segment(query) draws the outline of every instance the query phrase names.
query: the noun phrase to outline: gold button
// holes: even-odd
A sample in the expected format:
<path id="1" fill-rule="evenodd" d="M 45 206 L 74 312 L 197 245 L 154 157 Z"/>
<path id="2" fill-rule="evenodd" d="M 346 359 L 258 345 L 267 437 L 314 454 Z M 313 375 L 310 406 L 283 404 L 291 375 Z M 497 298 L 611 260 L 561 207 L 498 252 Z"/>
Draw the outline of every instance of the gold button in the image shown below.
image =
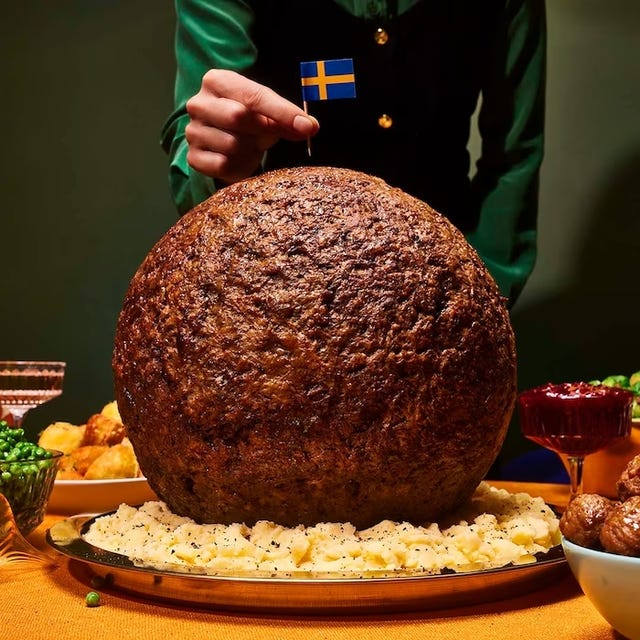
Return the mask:
<path id="1" fill-rule="evenodd" d="M 382 28 L 378 28 L 374 34 L 374 38 L 375 42 L 379 45 L 384 45 L 388 42 L 389 38 L 388 32 Z"/>
<path id="2" fill-rule="evenodd" d="M 386 129 L 390 128 L 393 124 L 393 121 L 391 117 L 387 114 L 382 114 L 378 119 L 378 123 L 381 128 Z"/>

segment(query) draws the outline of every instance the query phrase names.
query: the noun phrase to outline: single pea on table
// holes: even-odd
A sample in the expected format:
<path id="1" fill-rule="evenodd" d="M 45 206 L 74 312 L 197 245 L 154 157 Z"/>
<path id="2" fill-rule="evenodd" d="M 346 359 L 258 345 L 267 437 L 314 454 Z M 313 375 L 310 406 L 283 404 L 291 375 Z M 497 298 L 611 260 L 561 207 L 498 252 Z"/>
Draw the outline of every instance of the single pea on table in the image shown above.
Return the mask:
<path id="1" fill-rule="evenodd" d="M 87 607 L 96 607 L 100 606 L 100 594 L 94 591 L 91 591 L 87 593 L 85 600 Z"/>

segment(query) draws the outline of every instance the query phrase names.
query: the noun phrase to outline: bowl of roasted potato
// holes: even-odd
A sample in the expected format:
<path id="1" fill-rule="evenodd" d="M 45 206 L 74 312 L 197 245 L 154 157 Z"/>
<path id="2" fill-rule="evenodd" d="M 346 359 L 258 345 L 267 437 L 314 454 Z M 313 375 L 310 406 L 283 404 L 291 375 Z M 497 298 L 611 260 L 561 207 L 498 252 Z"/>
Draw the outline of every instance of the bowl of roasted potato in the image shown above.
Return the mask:
<path id="1" fill-rule="evenodd" d="M 60 451 L 64 454 L 59 462 L 58 471 L 49 502 L 49 511 L 60 514 L 99 513 L 115 509 L 122 503 L 137 505 L 156 498 L 140 470 L 134 449 L 126 434 L 115 400 L 105 405 L 100 412 L 91 415 L 84 424 L 79 425 L 68 422 L 58 421 L 49 425 L 40 433 L 38 441 L 39 446 Z"/>

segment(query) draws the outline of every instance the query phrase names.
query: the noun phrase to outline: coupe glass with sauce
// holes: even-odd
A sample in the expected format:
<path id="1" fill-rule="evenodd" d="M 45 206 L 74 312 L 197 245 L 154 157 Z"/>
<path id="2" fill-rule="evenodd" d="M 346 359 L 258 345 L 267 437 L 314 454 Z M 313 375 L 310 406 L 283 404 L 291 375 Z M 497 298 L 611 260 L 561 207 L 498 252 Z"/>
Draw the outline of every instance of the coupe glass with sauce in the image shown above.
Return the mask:
<path id="1" fill-rule="evenodd" d="M 631 417 L 633 393 L 624 389 L 602 385 L 595 385 L 585 382 L 568 382 L 556 384 L 550 383 L 522 392 L 517 399 L 522 433 L 527 438 L 548 449 L 567 456 L 570 474 L 570 500 L 582 492 L 583 465 L 585 456 L 600 450 L 615 440 L 629 436 L 632 422 Z"/>

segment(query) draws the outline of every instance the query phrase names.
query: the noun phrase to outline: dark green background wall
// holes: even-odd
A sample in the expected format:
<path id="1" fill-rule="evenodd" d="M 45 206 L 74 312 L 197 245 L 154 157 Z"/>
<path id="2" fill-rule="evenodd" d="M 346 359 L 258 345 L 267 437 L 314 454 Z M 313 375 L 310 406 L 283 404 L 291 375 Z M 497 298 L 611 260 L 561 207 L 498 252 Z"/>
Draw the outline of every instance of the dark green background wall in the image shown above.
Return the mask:
<path id="1" fill-rule="evenodd" d="M 171 106 L 174 67 L 172 45 L 174 19 L 172 3 L 155 0 L 25 0 L 4 8 L 0 29 L 0 104 L 2 147 L 0 158 L 0 245 L 3 249 L 0 282 L 0 358 L 64 358 L 69 364 L 63 397 L 30 413 L 25 424 L 34 433 L 54 418 L 80 422 L 113 398 L 110 358 L 116 319 L 129 279 L 153 243 L 176 219 L 168 193 L 165 158 L 158 145 L 160 128 Z M 542 176 L 540 210 L 540 252 L 536 271 L 512 315 L 518 341 L 520 388 L 551 380 L 580 379 L 640 369 L 640 351 L 638 347 L 640 228 L 640 4 L 637 0 L 553 0 L 548 3 L 549 40 L 547 150 Z M 507 458 L 531 447 L 519 435 L 515 422 L 505 444 Z"/>

